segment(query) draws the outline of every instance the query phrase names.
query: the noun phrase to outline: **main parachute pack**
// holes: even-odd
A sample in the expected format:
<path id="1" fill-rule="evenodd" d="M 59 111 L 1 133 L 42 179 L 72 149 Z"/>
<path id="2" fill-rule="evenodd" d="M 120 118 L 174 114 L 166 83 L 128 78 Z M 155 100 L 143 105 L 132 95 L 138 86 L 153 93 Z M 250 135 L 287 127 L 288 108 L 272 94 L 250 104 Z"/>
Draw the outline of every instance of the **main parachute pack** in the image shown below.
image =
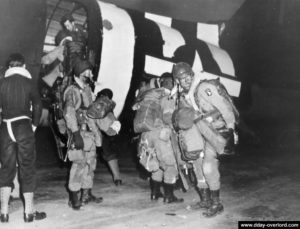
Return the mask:
<path id="1" fill-rule="evenodd" d="M 161 88 L 153 88 L 155 89 L 150 89 L 142 93 L 142 94 L 137 97 L 136 102 L 134 106 L 136 111 L 135 117 L 133 122 L 134 128 L 135 133 L 142 133 L 148 131 L 153 130 L 162 125 L 162 117 L 160 104 L 160 100 L 165 94 L 165 89 Z"/>

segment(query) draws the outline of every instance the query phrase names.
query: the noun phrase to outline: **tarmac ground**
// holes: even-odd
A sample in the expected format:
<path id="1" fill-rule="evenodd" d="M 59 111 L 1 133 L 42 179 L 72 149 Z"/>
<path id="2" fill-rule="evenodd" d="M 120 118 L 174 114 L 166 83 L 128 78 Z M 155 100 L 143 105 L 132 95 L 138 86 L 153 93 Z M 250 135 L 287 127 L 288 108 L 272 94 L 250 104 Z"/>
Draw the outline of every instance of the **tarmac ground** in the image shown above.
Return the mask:
<path id="1" fill-rule="evenodd" d="M 37 165 L 38 171 L 38 186 L 35 196 L 35 202 L 36 210 L 47 212 L 47 218 L 41 221 L 35 221 L 31 223 L 23 223 L 23 204 L 21 200 L 17 199 L 11 202 L 10 207 L 9 223 L 0 225 L 1 229 L 39 228 L 43 229 L 92 228 L 116 228 L 120 229 L 139 228 L 187 228 L 214 229 L 218 228 L 229 229 L 238 228 L 238 221 L 287 221 L 300 220 L 300 158 L 298 146 L 288 147 L 284 145 L 276 147 L 268 146 L 239 146 L 235 155 L 221 159 L 220 169 L 222 177 L 221 199 L 225 209 L 223 213 L 213 218 L 206 218 L 202 216 L 202 210 L 194 211 L 190 209 L 190 204 L 198 202 L 199 198 L 190 181 L 190 189 L 184 192 L 179 187 L 175 192 L 176 196 L 184 198 L 184 202 L 179 204 L 166 204 L 160 199 L 156 201 L 150 201 L 150 194 L 148 174 L 137 164 L 133 149 L 128 142 L 119 146 L 123 151 L 119 158 L 120 167 L 123 184 L 119 186 L 115 186 L 110 172 L 104 162 L 99 161 L 95 174 L 93 194 L 105 198 L 101 204 L 90 203 L 78 211 L 74 211 L 68 205 L 68 194 L 65 187 L 68 171 L 67 166 L 58 162 L 56 153 L 48 129 L 39 128 L 37 134 L 38 141 L 45 143 L 37 145 L 38 157 Z"/>

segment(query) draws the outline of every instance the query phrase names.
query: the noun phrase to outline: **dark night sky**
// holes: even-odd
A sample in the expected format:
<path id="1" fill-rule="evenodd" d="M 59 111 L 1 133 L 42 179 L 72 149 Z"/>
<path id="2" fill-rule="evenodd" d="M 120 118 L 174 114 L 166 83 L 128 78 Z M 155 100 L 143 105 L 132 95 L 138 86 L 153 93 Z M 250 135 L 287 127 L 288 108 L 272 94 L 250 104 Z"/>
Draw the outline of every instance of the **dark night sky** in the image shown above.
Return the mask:
<path id="1" fill-rule="evenodd" d="M 244 4 L 231 19 L 228 23 L 228 26 L 222 39 L 222 45 L 231 55 L 234 60 L 239 76 L 253 82 L 258 83 L 266 87 L 299 87 L 300 82 L 298 77 L 299 67 L 298 61 L 300 56 L 299 50 L 300 40 L 300 32 L 299 28 L 300 18 L 299 14 L 300 6 L 300 2 L 289 0 L 268 0 L 264 1 L 248 0 Z"/>
<path id="2" fill-rule="evenodd" d="M 299 70 L 300 66 L 298 62 L 300 58 L 300 32 L 299 28 L 300 20 L 300 1 L 294 0 L 245 0 L 243 5 L 228 19 L 226 29 L 221 38 L 221 47 L 227 51 L 231 57 L 235 66 L 237 76 L 242 82 L 242 90 L 240 98 L 236 101 L 239 108 L 246 121 L 249 119 L 254 120 L 254 125 L 258 123 L 257 120 L 267 121 L 274 120 L 273 124 L 287 121 L 293 124 L 300 124 L 300 89 Z M 214 14 L 205 14 L 203 1 L 189 1 L 183 0 L 181 5 L 177 0 L 172 1 L 168 0 L 161 1 L 157 0 L 142 1 L 140 0 L 130 0 L 125 2 L 121 0 L 105 0 L 103 1 L 114 3 L 122 7 L 149 11 L 155 13 L 160 13 L 167 16 L 176 17 L 183 20 L 206 22 L 205 17 L 210 17 Z M 215 6 L 210 9 L 211 13 L 218 6 L 218 2 L 212 1 Z M 224 4 L 221 9 L 224 11 L 228 10 Z"/>
<path id="3" fill-rule="evenodd" d="M 299 48 L 300 42 L 300 32 L 299 28 L 300 18 L 300 2 L 296 0 L 246 0 L 242 6 L 238 9 L 238 7 L 243 1 L 211 1 L 193 1 L 182 0 L 180 5 L 178 0 L 151 0 L 147 1 L 135 0 L 129 0 L 125 2 L 121 0 L 104 0 L 104 1 L 116 4 L 122 7 L 157 13 L 168 16 L 175 17 L 182 20 L 206 22 L 206 18 L 228 19 L 226 29 L 221 39 L 221 47 L 228 51 L 233 60 L 236 70 L 236 75 L 243 81 L 244 87 L 249 85 L 256 84 L 264 88 L 281 88 L 296 90 L 300 87 L 298 60 L 300 56 Z M 251 96 L 246 90 L 242 96 L 248 101 Z M 229 20 L 228 12 L 232 13 L 237 10 L 235 14 Z"/>
<path id="4" fill-rule="evenodd" d="M 300 67 L 299 63 L 300 57 L 300 32 L 299 28 L 300 18 L 300 2 L 292 0 L 268 0 L 264 1 L 252 0 L 247 0 L 231 19 L 227 24 L 227 28 L 224 33 L 221 39 L 221 45 L 231 56 L 236 69 L 236 75 L 242 80 L 242 88 L 241 95 L 237 103 L 246 120 L 250 119 L 256 123 L 256 120 L 263 120 L 263 125 L 268 122 L 286 129 L 288 124 L 297 127 L 300 123 L 300 86 L 299 71 Z"/>

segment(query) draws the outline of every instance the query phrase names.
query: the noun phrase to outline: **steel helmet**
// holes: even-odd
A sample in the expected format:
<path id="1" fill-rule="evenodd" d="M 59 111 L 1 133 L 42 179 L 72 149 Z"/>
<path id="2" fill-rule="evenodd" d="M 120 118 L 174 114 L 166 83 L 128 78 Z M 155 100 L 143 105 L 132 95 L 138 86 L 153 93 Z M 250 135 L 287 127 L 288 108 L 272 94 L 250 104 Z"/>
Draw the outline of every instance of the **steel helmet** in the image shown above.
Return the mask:
<path id="1" fill-rule="evenodd" d="M 113 97 L 113 93 L 112 90 L 108 89 L 110 88 L 107 88 L 103 89 L 97 93 L 97 98 L 99 98 L 101 96 L 106 96 L 110 99 L 114 98 Z"/>
<path id="2" fill-rule="evenodd" d="M 85 70 L 90 69 L 91 71 L 92 67 L 90 63 L 88 62 L 90 61 L 79 59 L 77 60 L 76 58 L 74 69 L 74 72 L 75 76 L 79 77 L 81 73 L 83 73 Z"/>
<path id="3" fill-rule="evenodd" d="M 191 67 L 188 63 L 183 62 L 179 62 L 179 63 L 173 65 L 173 69 L 172 71 L 174 79 L 178 79 L 182 78 L 184 74 L 188 74 L 189 75 L 194 76 L 194 73 Z"/>

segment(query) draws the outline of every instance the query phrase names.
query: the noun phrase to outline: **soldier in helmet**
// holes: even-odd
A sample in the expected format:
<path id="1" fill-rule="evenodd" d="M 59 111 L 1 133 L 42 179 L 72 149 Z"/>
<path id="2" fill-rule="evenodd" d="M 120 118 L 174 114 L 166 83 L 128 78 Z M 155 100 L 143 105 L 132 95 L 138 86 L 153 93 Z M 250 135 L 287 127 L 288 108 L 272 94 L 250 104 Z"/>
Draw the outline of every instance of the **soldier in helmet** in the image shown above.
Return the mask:
<path id="1" fill-rule="evenodd" d="M 186 94 L 188 93 L 194 78 L 194 73 L 191 67 L 188 63 L 183 62 L 179 62 L 173 66 L 173 76 L 176 82 L 179 83 L 180 87 L 182 88 L 184 93 Z"/>
<path id="2" fill-rule="evenodd" d="M 92 77 L 91 66 L 87 60 L 79 60 L 76 64 L 74 70 L 74 83 L 65 89 L 63 98 L 64 102 L 64 108 L 63 115 L 72 140 L 73 149 L 68 151 L 68 156 L 72 163 L 70 173 L 68 186 L 70 191 L 70 200 L 69 204 L 74 210 L 78 210 L 81 206 L 91 202 L 102 203 L 102 197 L 96 197 L 92 194 L 94 171 L 96 168 L 96 146 L 101 146 L 101 133 L 97 127 L 94 119 L 90 119 L 86 114 L 86 110 L 93 103 L 93 94 L 89 84 Z"/>
<path id="3" fill-rule="evenodd" d="M 179 198 L 174 195 L 174 187 L 178 177 L 178 171 L 177 156 L 174 151 L 171 140 L 172 128 L 172 124 L 171 120 L 172 114 L 175 108 L 175 101 L 169 96 L 174 84 L 172 74 L 168 73 L 164 73 L 159 80 L 160 88 L 153 88 L 142 92 L 138 98 L 135 107 L 138 107 L 134 123 L 134 127 L 136 132 L 141 134 L 139 145 L 139 150 L 140 162 L 151 174 L 150 186 L 151 190 L 151 194 L 150 196 L 151 200 L 158 200 L 159 198 L 163 198 L 165 203 L 180 203 L 184 201 L 184 198 Z M 144 122 L 138 122 L 140 116 L 143 121 L 145 117 L 143 115 L 139 116 L 139 114 L 148 114 L 152 111 L 143 113 L 143 107 L 149 108 L 153 111 L 151 119 L 155 119 L 153 125 L 147 127 L 139 124 Z M 145 155 L 152 155 L 148 161 Z M 164 194 L 160 191 L 162 185 L 165 193 Z"/>
<path id="4" fill-rule="evenodd" d="M 216 148 L 205 138 L 203 136 L 200 128 L 199 131 L 195 131 L 200 135 L 193 135 L 192 140 L 194 139 L 197 142 L 203 142 L 202 146 L 203 150 L 198 148 L 200 158 L 187 162 L 192 164 L 197 180 L 196 189 L 201 200 L 195 205 L 191 205 L 192 209 L 203 209 L 207 210 L 202 214 L 206 217 L 213 217 L 223 212 L 224 208 L 220 201 L 220 183 L 219 162 Z M 200 114 L 204 117 L 207 115 L 207 107 L 211 108 L 215 105 L 203 100 L 200 101 L 201 106 L 195 102 L 194 96 L 200 81 L 194 73 L 190 65 L 184 62 L 179 62 L 173 66 L 173 75 L 174 79 L 180 87 L 181 93 L 179 100 L 178 110 L 183 112 L 182 113 L 178 112 L 177 114 L 182 114 L 176 117 L 176 119 L 180 124 L 180 121 L 185 122 L 183 126 L 189 126 L 189 129 L 183 131 L 190 131 L 195 125 L 194 118 Z M 220 121 L 221 114 L 218 118 L 214 116 L 206 116 L 211 119 L 212 126 L 216 127 L 216 123 L 225 124 L 224 120 Z M 187 120 L 188 115 L 189 114 L 189 120 Z M 208 93 L 211 91 L 205 91 Z M 185 110 L 187 114 L 184 114 Z"/>
<path id="5" fill-rule="evenodd" d="M 113 136 L 109 136 L 105 135 L 104 137 L 103 135 L 103 147 L 101 147 L 97 148 L 103 158 L 107 163 L 112 173 L 113 177 L 113 181 L 116 186 L 122 185 L 122 181 L 120 173 L 116 146 L 115 139 Z M 101 97 L 105 97 L 109 99 L 111 101 L 113 97 L 113 93 L 111 89 L 106 88 L 104 89 L 103 89 L 97 93 L 97 99 Z"/>
<path id="6" fill-rule="evenodd" d="M 184 201 L 184 198 L 179 198 L 174 195 L 174 187 L 176 182 L 178 178 L 179 165 L 177 152 L 172 144 L 171 135 L 173 130 L 172 125 L 172 114 L 175 108 L 175 101 L 170 95 L 171 91 L 174 86 L 174 81 L 171 73 L 165 72 L 167 73 L 162 74 L 159 80 L 159 84 L 161 88 L 164 88 L 166 94 L 160 99 L 161 115 L 162 115 L 163 127 L 160 131 L 159 140 L 157 146 L 157 156 L 160 161 L 160 169 L 156 172 L 152 173 L 152 188 L 151 197 L 155 199 L 159 193 L 157 190 L 159 188 L 159 184 L 163 181 L 164 193 L 164 201 L 168 203 L 180 203 Z"/>

